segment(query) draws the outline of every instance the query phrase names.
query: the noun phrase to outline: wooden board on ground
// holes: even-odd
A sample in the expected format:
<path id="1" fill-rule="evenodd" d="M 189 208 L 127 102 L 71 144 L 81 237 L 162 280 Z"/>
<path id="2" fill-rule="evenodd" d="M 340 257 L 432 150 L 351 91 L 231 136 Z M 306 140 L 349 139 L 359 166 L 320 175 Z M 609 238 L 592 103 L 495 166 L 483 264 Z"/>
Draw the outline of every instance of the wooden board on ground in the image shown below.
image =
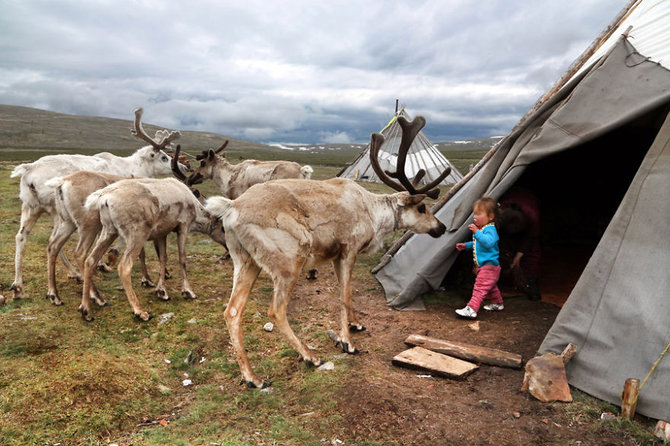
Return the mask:
<path id="1" fill-rule="evenodd" d="M 471 363 L 420 347 L 414 347 L 410 349 L 402 352 L 395 356 L 392 361 L 393 364 L 399 366 L 425 370 L 435 374 L 452 378 L 463 378 L 479 368 L 477 365 Z"/>
<path id="2" fill-rule="evenodd" d="M 406 345 L 422 347 L 429 350 L 469 361 L 496 366 L 515 368 L 520 368 L 523 362 L 521 355 L 500 350 L 461 343 L 444 340 L 413 334 L 408 337 L 405 341 Z"/>

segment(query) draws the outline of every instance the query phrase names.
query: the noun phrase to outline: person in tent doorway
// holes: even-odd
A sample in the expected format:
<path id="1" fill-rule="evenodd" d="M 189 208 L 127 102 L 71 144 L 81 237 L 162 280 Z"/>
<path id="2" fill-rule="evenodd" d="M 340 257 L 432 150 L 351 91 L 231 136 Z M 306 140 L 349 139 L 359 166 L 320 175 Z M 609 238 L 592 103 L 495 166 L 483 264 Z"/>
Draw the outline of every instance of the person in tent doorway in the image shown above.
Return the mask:
<path id="1" fill-rule="evenodd" d="M 482 197 L 473 204 L 474 223 L 468 226 L 473 234 L 473 240 L 468 243 L 456 243 L 456 249 L 460 251 L 466 250 L 473 250 L 473 257 L 475 265 L 476 277 L 471 298 L 466 306 L 455 311 L 458 316 L 469 319 L 475 319 L 482 303 L 486 297 L 490 297 L 491 303 L 483 306 L 484 310 L 491 311 L 500 311 L 504 309 L 502 294 L 497 285 L 501 269 L 499 261 L 498 234 L 495 224 L 498 211 L 498 205 L 494 199 L 487 197 Z"/>
<path id="2" fill-rule="evenodd" d="M 500 237 L 500 260 L 503 276 L 510 274 L 516 288 L 527 296 L 530 300 L 539 301 L 541 297 L 538 281 L 540 270 L 540 219 L 539 200 L 531 191 L 518 187 L 513 187 L 500 198 L 500 213 L 497 224 Z"/>

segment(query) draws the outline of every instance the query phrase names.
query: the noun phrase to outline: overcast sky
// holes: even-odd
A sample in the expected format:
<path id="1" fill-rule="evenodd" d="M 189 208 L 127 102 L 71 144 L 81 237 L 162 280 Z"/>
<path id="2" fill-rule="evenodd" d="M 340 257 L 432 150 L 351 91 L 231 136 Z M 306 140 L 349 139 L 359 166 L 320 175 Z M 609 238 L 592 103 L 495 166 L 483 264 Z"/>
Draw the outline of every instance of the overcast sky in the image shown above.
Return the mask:
<path id="1" fill-rule="evenodd" d="M 369 133 L 380 130 L 393 115 L 396 97 L 412 116 L 423 114 L 428 121 L 424 133 L 435 142 L 505 134 L 616 16 L 629 0 L 500 0 L 375 1 L 157 0 L 0 0 L 0 104 L 19 105 L 72 114 L 132 119 L 134 107 L 143 106 L 145 122 L 174 129 L 207 131 L 262 142 L 336 143 L 369 141 Z"/>

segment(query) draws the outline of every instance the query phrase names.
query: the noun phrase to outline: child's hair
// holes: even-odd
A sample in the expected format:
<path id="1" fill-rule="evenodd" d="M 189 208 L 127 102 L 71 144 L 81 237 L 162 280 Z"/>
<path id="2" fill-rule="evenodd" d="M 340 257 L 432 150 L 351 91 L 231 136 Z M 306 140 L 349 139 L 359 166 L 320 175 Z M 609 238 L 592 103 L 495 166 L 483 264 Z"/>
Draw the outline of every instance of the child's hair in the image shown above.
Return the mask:
<path id="1" fill-rule="evenodd" d="M 473 205 L 473 209 L 482 209 L 488 215 L 494 214 L 493 222 L 498 221 L 499 211 L 497 202 L 492 198 L 488 197 L 482 197 L 475 201 Z"/>

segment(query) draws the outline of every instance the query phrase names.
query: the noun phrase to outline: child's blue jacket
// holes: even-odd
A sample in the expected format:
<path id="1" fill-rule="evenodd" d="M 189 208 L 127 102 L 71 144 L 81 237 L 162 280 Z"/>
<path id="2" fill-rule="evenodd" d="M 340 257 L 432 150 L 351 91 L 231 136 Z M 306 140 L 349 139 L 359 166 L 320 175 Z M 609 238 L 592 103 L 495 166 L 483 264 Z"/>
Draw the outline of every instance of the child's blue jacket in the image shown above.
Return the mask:
<path id="1" fill-rule="evenodd" d="M 489 223 L 473 234 L 473 241 L 465 243 L 467 249 L 473 249 L 473 256 L 476 266 L 479 267 L 485 265 L 499 265 L 499 249 L 498 245 L 499 237 L 496 229 L 494 223 Z"/>

